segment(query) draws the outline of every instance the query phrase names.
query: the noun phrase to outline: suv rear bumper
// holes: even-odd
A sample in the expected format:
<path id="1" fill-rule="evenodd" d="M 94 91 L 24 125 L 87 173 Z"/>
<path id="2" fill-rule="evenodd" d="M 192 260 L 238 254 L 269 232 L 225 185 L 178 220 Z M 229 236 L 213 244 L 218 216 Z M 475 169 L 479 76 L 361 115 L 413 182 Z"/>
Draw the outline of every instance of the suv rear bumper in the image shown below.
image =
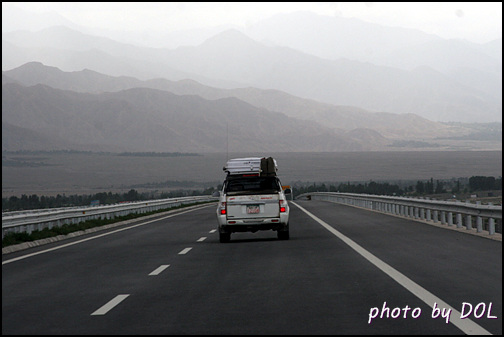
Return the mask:
<path id="1" fill-rule="evenodd" d="M 280 231 L 285 230 L 289 227 L 285 224 L 275 223 L 277 224 L 268 224 L 252 225 L 248 224 L 240 225 L 232 224 L 234 225 L 224 225 L 220 226 L 219 231 L 228 233 L 239 232 L 253 232 L 265 230 L 269 230 Z"/>
<path id="2" fill-rule="evenodd" d="M 232 233 L 233 232 L 255 232 L 261 230 L 279 230 L 283 231 L 288 229 L 288 218 L 283 216 L 279 218 L 267 218 L 245 219 L 228 219 L 224 216 L 219 216 L 219 230 L 221 233 L 224 232 Z"/>

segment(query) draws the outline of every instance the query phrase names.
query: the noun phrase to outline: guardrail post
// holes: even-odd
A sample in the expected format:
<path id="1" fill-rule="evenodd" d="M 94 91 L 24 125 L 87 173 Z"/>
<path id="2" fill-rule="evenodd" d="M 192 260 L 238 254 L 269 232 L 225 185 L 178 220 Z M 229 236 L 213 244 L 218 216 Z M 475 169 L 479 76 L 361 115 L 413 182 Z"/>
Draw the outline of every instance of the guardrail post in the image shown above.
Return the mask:
<path id="1" fill-rule="evenodd" d="M 490 218 L 489 221 L 489 234 L 491 235 L 495 234 L 495 222 L 494 218 Z"/>
<path id="2" fill-rule="evenodd" d="M 466 218 L 466 226 L 467 230 L 471 230 L 472 228 L 472 219 L 471 215 L 467 215 Z"/>
<path id="3" fill-rule="evenodd" d="M 477 218 L 477 232 L 479 233 L 483 231 L 482 218 L 483 217 L 479 216 Z"/>
<path id="4" fill-rule="evenodd" d="M 448 212 L 448 226 L 452 226 L 453 224 L 453 214 L 452 212 Z"/>
<path id="5" fill-rule="evenodd" d="M 457 221 L 457 228 L 462 228 L 463 224 L 462 223 L 462 215 L 461 213 L 457 213 L 456 217 Z"/>
<path id="6" fill-rule="evenodd" d="M 464 227 L 468 230 L 475 228 L 477 232 L 482 232 L 488 230 L 489 234 L 501 233 L 502 206 L 474 204 L 458 201 L 454 202 L 450 201 L 438 201 L 434 199 L 425 198 L 413 199 L 401 197 L 381 196 L 346 193 L 315 193 L 310 196 L 307 192 L 308 197 L 312 197 L 313 200 L 325 200 L 367 208 L 384 213 L 388 213 L 418 220 L 431 221 L 445 225 L 452 226 L 456 225 L 456 229 Z M 472 223 L 474 217 L 476 217 L 474 226 Z"/>
<path id="7" fill-rule="evenodd" d="M 31 233 L 36 230 L 40 231 L 46 228 L 60 227 L 65 224 L 75 224 L 92 219 L 113 219 L 120 215 L 126 215 L 132 213 L 138 214 L 147 212 L 152 209 L 160 209 L 171 208 L 182 204 L 198 202 L 202 200 L 217 200 L 213 197 L 201 196 L 203 197 L 190 197 L 179 199 L 166 199 L 151 201 L 157 205 L 153 208 L 150 203 L 133 203 L 125 205 L 111 205 L 103 207 L 74 207 L 62 208 L 51 210 L 31 210 L 24 212 L 8 212 L 2 214 L 2 238 L 9 232 L 15 233 L 26 232 Z"/>

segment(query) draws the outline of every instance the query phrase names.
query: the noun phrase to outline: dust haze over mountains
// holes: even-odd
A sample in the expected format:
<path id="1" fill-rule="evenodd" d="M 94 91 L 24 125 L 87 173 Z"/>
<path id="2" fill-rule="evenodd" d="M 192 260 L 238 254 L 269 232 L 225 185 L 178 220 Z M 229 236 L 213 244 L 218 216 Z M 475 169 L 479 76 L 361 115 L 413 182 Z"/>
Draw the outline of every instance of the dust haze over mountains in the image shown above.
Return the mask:
<path id="1" fill-rule="evenodd" d="M 225 26 L 161 34 L 166 44 L 162 47 L 149 47 L 149 35 L 144 35 L 145 44 L 132 43 L 135 33 L 119 35 L 76 24 L 55 13 L 38 16 L 15 7 L 2 4 L 2 150 L 59 150 L 221 152 L 228 146 L 233 151 L 325 151 L 502 149 L 502 38 L 483 43 L 443 38 L 414 29 L 385 26 L 356 19 L 321 15 L 305 11 L 279 14 L 243 27 Z"/>

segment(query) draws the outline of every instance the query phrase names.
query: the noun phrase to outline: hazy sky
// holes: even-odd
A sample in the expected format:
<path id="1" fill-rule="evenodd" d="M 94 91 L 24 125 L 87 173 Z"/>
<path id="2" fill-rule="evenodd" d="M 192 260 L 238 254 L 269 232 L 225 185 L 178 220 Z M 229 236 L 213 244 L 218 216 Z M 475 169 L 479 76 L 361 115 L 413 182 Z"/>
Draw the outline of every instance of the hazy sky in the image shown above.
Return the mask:
<path id="1" fill-rule="evenodd" d="M 123 3 L 113 2 L 17 2 L 12 4 L 22 9 L 40 13 L 55 11 L 69 20 L 81 25 L 90 27 L 123 30 L 152 31 L 172 31 L 229 24 L 244 26 L 269 17 L 277 13 L 286 13 L 301 10 L 308 10 L 322 15 L 352 17 L 366 21 L 391 26 L 398 26 L 418 29 L 428 33 L 432 33 L 444 38 L 459 38 L 482 43 L 502 37 L 502 2 L 349 2 L 313 2 L 309 3 L 297 2 L 265 3 L 221 2 L 217 3 L 173 2 L 132 2 Z"/>

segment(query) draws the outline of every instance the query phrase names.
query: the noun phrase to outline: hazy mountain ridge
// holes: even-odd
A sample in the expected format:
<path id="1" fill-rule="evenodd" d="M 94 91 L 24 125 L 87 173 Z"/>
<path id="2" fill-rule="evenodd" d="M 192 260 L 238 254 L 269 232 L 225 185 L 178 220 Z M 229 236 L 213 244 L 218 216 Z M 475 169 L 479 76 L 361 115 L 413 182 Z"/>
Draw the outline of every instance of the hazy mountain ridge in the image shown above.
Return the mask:
<path id="1" fill-rule="evenodd" d="M 337 134 L 332 130 L 311 122 L 295 120 L 281 113 L 271 112 L 257 108 L 235 98 L 224 98 L 216 100 L 206 100 L 197 96 L 180 96 L 164 91 L 145 88 L 135 88 L 113 93 L 87 94 L 55 89 L 44 85 L 25 87 L 14 84 L 4 84 L 2 90 L 2 117 L 4 123 L 33 130 L 39 135 L 63 140 L 69 149 L 73 149 L 72 144 L 79 144 L 81 150 L 85 145 L 89 151 L 95 148 L 123 149 L 128 151 L 187 152 L 223 152 L 228 147 L 230 151 L 238 149 L 246 151 L 356 151 L 364 149 L 361 144 Z M 4 151 L 17 149 L 4 147 L 12 142 L 4 138 L 9 134 L 2 134 Z"/>
<path id="2" fill-rule="evenodd" d="M 284 47 L 266 47 L 235 31 L 227 31 L 216 36 L 197 47 L 176 50 L 167 57 L 171 64 L 179 64 L 179 69 L 189 73 L 198 73 L 206 77 L 238 82 L 245 82 L 257 88 L 281 90 L 300 97 L 313 99 L 331 104 L 357 106 L 372 111 L 384 111 L 396 113 L 414 113 L 432 120 L 452 120 L 456 116 L 463 122 L 478 114 L 480 121 L 500 117 L 501 106 L 498 99 L 489 94 L 459 83 L 439 72 L 435 72 L 425 66 L 409 71 L 343 59 L 332 61 L 325 60 Z M 465 105 L 467 98 L 478 101 L 485 108 L 480 108 L 477 104 Z M 232 52 L 225 46 L 240 46 Z M 430 77 L 434 72 L 436 77 Z"/>
<path id="3" fill-rule="evenodd" d="M 39 62 L 31 62 L 9 71 L 3 72 L 4 75 L 21 83 L 25 86 L 32 86 L 38 84 L 44 84 L 57 89 L 62 89 L 86 93 L 98 93 L 110 91 L 117 91 L 142 86 L 141 81 L 135 78 L 124 76 L 118 77 L 106 75 L 88 69 L 72 72 L 65 72 L 56 67 L 46 66 Z"/>
<path id="4" fill-rule="evenodd" d="M 66 150 L 89 151 L 99 152 L 104 151 L 115 152 L 124 150 L 124 148 L 119 147 L 115 147 L 99 144 L 80 144 L 68 139 L 63 139 L 52 135 L 39 132 L 34 130 L 13 125 L 2 121 L 2 151 L 8 151 L 12 150 L 17 151 L 51 151 Z"/>
<path id="5" fill-rule="evenodd" d="M 242 149 L 253 152 L 275 148 L 275 151 L 348 151 L 393 150 L 394 140 L 400 140 L 407 147 L 420 139 L 426 148 L 439 148 L 436 138 L 469 136 L 472 130 L 462 125 L 451 126 L 426 120 L 416 115 L 400 115 L 388 113 L 372 113 L 354 107 L 334 106 L 300 98 L 279 91 L 248 88 L 228 90 L 209 87 L 187 80 L 176 82 L 160 79 L 144 81 L 129 77 L 116 78 L 92 71 L 66 72 L 37 63 L 31 63 L 3 73 L 2 102 L 3 131 L 2 138 L 3 150 L 50 149 L 69 149 L 103 151 L 142 151 L 221 152 L 227 149 Z M 324 126 L 314 121 L 321 119 L 325 120 Z M 302 113 L 309 110 L 312 116 Z M 53 89 L 49 84 L 60 87 Z M 78 91 L 62 90 L 70 88 Z"/>
<path id="6" fill-rule="evenodd" d="M 377 131 L 387 138 L 396 139 L 424 139 L 453 135 L 467 135 L 470 131 L 461 126 L 453 127 L 430 121 L 412 114 L 372 113 L 359 108 L 344 106 L 335 106 L 297 97 L 275 90 L 262 90 L 255 88 L 222 89 L 206 86 L 191 80 L 185 80 L 176 82 L 163 79 L 143 81 L 130 77 L 114 77 L 87 70 L 76 72 L 64 72 L 54 67 L 49 67 L 37 62 L 33 62 L 3 73 L 3 75 L 18 83 L 28 86 L 43 84 L 59 89 L 87 93 L 100 93 L 110 91 L 119 91 L 139 87 L 143 87 L 168 91 L 178 95 L 197 95 L 203 98 L 212 100 L 229 97 L 235 97 L 254 106 L 274 112 L 280 112 L 297 119 L 314 121 L 324 121 L 324 126 L 338 130 L 351 130 L 361 128 L 368 128 Z"/>
<path id="7" fill-rule="evenodd" d="M 237 151 L 265 148 L 275 132 L 282 140 L 275 143 L 278 151 L 331 151 L 396 150 L 398 145 L 457 149 L 457 141 L 478 139 L 490 141 L 489 145 L 476 144 L 474 148 L 500 147 L 494 126 L 475 127 L 465 124 L 448 124 L 433 121 L 482 122 L 502 120 L 502 39 L 481 45 L 457 40 L 446 40 L 414 30 L 380 26 L 353 19 L 326 17 L 308 13 L 291 13 L 241 29 L 201 31 L 211 37 L 196 45 L 179 47 L 175 49 L 142 47 L 87 33 L 81 27 L 62 22 L 66 26 L 46 27 L 39 31 L 2 32 L 2 60 L 3 72 L 2 81 L 7 110 L 2 112 L 7 144 L 20 146 L 18 135 L 32 131 L 38 138 L 24 137 L 36 146 L 57 146 L 61 141 L 76 149 L 106 149 L 126 151 L 223 151 L 226 143 Z M 276 35 L 264 36 L 268 27 L 274 27 Z M 465 150 L 475 144 L 463 144 Z M 446 138 L 455 141 L 447 145 Z"/>
<path id="8" fill-rule="evenodd" d="M 410 70 L 343 59 L 329 60 L 287 47 L 267 46 L 235 30 L 223 32 L 194 47 L 181 47 L 173 50 L 137 47 L 75 32 L 70 29 L 59 27 L 33 33 L 23 32 L 23 48 L 17 46 L 19 32 L 3 33 L 3 69 L 10 69 L 30 61 L 38 61 L 68 71 L 90 69 L 113 76 L 128 75 L 144 80 L 157 77 L 162 77 L 170 80 L 193 79 L 204 84 L 223 88 L 252 87 L 280 90 L 298 96 L 338 105 L 356 106 L 367 110 L 400 113 L 414 113 L 432 120 L 461 121 L 469 122 L 502 120 L 502 104 L 499 77 L 478 68 L 479 64 L 491 62 L 490 69 L 502 68 L 500 60 L 495 60 L 480 50 L 476 51 L 473 45 L 427 37 L 426 43 L 435 43 L 444 46 L 454 43 L 461 48 L 457 55 L 474 55 L 459 62 L 452 53 L 448 65 L 474 65 L 473 72 L 477 72 L 480 79 L 478 84 L 474 85 L 464 76 L 451 76 L 455 70 L 442 67 L 443 73 L 438 70 L 436 79 L 430 79 L 431 71 L 424 66 Z M 82 40 L 80 51 L 66 49 L 53 34 L 64 32 L 65 40 L 73 40 L 76 45 Z M 402 53 L 414 55 L 416 59 L 412 64 L 417 66 L 427 59 L 421 53 Z M 408 38 L 410 31 L 400 31 Z M 419 45 L 407 46 L 413 50 Z M 353 24 L 358 25 L 363 23 L 356 20 Z M 37 60 L 33 55 L 39 55 Z"/>
<path id="9" fill-rule="evenodd" d="M 346 58 L 368 62 L 372 62 L 381 55 L 386 55 L 399 48 L 406 48 L 430 41 L 442 39 L 437 36 L 412 29 L 384 26 L 352 18 L 322 16 L 305 11 L 286 14 L 279 14 L 247 27 L 244 31 L 247 35 L 259 41 L 266 40 L 276 45 L 285 46 L 326 59 Z"/>
<path id="10" fill-rule="evenodd" d="M 502 39 L 483 44 L 478 44 L 456 39 L 446 40 L 435 35 L 422 32 L 418 30 L 398 27 L 389 27 L 371 23 L 352 18 L 335 17 L 323 16 L 308 12 L 296 12 L 288 14 L 278 14 L 248 27 L 242 31 L 249 36 L 259 41 L 266 39 L 271 43 L 282 46 L 290 47 L 303 52 L 323 58 L 333 60 L 344 58 L 386 66 L 410 70 L 420 66 L 428 66 L 442 72 L 455 68 L 469 66 L 480 70 L 491 69 L 496 65 L 502 65 Z"/>

